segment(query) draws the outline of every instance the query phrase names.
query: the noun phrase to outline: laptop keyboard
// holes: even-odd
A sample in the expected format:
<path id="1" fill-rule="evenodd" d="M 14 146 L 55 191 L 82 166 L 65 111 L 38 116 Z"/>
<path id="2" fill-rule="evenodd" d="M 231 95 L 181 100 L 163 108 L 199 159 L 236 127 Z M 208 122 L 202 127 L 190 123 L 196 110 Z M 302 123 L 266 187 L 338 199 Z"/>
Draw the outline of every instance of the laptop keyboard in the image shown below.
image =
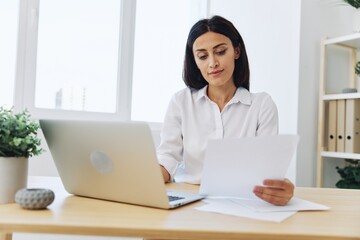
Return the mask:
<path id="1" fill-rule="evenodd" d="M 168 196 L 169 202 L 179 200 L 184 199 L 184 197 L 175 196 L 169 195 Z"/>

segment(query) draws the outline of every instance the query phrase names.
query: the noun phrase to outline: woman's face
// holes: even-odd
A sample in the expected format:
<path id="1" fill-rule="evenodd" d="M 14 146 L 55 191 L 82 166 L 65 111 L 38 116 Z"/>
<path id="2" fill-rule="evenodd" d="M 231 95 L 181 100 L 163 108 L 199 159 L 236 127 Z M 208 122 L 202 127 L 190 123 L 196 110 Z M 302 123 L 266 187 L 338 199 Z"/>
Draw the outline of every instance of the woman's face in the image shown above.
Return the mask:
<path id="1" fill-rule="evenodd" d="M 224 35 L 217 33 L 211 32 L 207 32 L 196 39 L 193 45 L 193 52 L 196 64 L 205 80 L 208 82 L 209 86 L 222 87 L 230 85 L 234 85 L 233 80 L 233 74 L 235 66 L 235 59 L 239 58 L 240 52 L 239 48 L 234 48 L 230 39 Z"/>

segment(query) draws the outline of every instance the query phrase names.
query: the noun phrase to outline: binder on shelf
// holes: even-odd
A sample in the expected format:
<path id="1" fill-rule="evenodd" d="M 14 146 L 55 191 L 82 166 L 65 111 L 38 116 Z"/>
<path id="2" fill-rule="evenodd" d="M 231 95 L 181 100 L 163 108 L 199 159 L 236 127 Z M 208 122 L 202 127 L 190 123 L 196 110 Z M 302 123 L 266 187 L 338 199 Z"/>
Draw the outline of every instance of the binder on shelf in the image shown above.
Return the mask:
<path id="1" fill-rule="evenodd" d="M 347 99 L 346 102 L 346 107 L 345 113 L 346 111 L 345 120 L 345 152 L 354 153 L 360 153 L 360 99 Z"/>
<path id="2" fill-rule="evenodd" d="M 336 144 L 336 151 L 339 152 L 344 152 L 345 150 L 345 139 L 344 141 L 345 135 L 345 108 L 346 106 L 345 99 L 341 99 L 337 100 L 337 125 Z"/>
<path id="3" fill-rule="evenodd" d="M 335 100 L 331 100 L 329 101 L 328 118 L 328 129 L 327 133 L 328 135 L 327 139 L 328 147 L 328 151 L 334 152 L 338 149 L 336 149 L 336 145 L 337 125 L 337 101 Z"/>

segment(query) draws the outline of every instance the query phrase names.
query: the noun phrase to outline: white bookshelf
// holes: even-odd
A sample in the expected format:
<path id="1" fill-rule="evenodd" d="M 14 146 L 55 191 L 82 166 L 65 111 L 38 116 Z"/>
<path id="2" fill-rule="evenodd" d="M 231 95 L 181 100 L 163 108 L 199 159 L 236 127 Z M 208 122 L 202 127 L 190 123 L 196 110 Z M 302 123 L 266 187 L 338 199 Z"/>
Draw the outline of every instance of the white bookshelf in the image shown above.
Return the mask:
<path id="1" fill-rule="evenodd" d="M 350 54 L 349 58 L 347 59 L 348 75 L 347 79 L 335 79 L 339 81 L 343 81 L 348 88 L 359 88 L 354 71 L 354 67 L 357 61 L 357 53 L 360 49 L 360 33 L 356 33 L 332 38 L 323 38 L 321 42 L 320 70 L 319 93 L 318 125 L 317 162 L 317 172 L 316 183 L 317 187 L 323 187 L 325 174 L 324 171 L 324 166 L 326 159 L 339 159 L 339 161 L 343 159 L 360 159 L 360 153 L 338 152 L 327 151 L 327 128 L 328 120 L 326 114 L 328 105 L 330 100 L 351 99 L 360 99 L 360 92 L 352 93 L 341 93 L 342 89 L 336 89 L 336 93 L 327 92 L 327 86 L 329 79 L 327 65 L 327 61 L 332 61 L 330 54 L 328 55 L 328 49 L 334 46 Z M 336 74 L 337 69 L 335 65 L 335 69 L 330 69 Z"/>

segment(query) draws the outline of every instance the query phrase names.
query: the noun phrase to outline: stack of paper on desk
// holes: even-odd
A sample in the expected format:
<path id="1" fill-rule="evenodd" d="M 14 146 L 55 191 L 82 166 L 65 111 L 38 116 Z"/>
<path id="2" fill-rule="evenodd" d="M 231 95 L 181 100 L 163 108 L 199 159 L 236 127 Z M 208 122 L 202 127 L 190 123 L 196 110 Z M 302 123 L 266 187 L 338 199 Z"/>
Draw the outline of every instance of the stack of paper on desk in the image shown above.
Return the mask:
<path id="1" fill-rule="evenodd" d="M 295 214 L 297 211 L 322 210 L 328 210 L 329 207 L 319 204 L 297 198 L 293 198 L 286 206 L 276 206 L 268 203 L 260 199 L 247 199 L 225 198 L 209 198 L 204 200 L 203 201 L 207 204 L 197 208 L 197 210 L 205 211 L 237 216 L 241 217 L 245 217 L 258 220 L 280 222 Z"/>
<path id="2" fill-rule="evenodd" d="M 320 205 L 296 198 L 292 199 L 287 206 L 275 206 L 264 201 L 256 197 L 252 190 L 257 185 L 262 185 L 263 180 L 268 179 L 284 179 L 289 165 L 295 154 L 299 137 L 294 135 L 277 135 L 273 136 L 268 136 L 244 138 L 232 139 L 223 139 L 209 140 L 205 157 L 203 175 L 200 188 L 200 194 L 209 197 L 204 201 L 209 204 L 197 208 L 198 210 L 216 212 L 262 220 L 280 222 L 299 211 L 300 210 L 324 210 L 328 209 L 326 206 Z"/>

